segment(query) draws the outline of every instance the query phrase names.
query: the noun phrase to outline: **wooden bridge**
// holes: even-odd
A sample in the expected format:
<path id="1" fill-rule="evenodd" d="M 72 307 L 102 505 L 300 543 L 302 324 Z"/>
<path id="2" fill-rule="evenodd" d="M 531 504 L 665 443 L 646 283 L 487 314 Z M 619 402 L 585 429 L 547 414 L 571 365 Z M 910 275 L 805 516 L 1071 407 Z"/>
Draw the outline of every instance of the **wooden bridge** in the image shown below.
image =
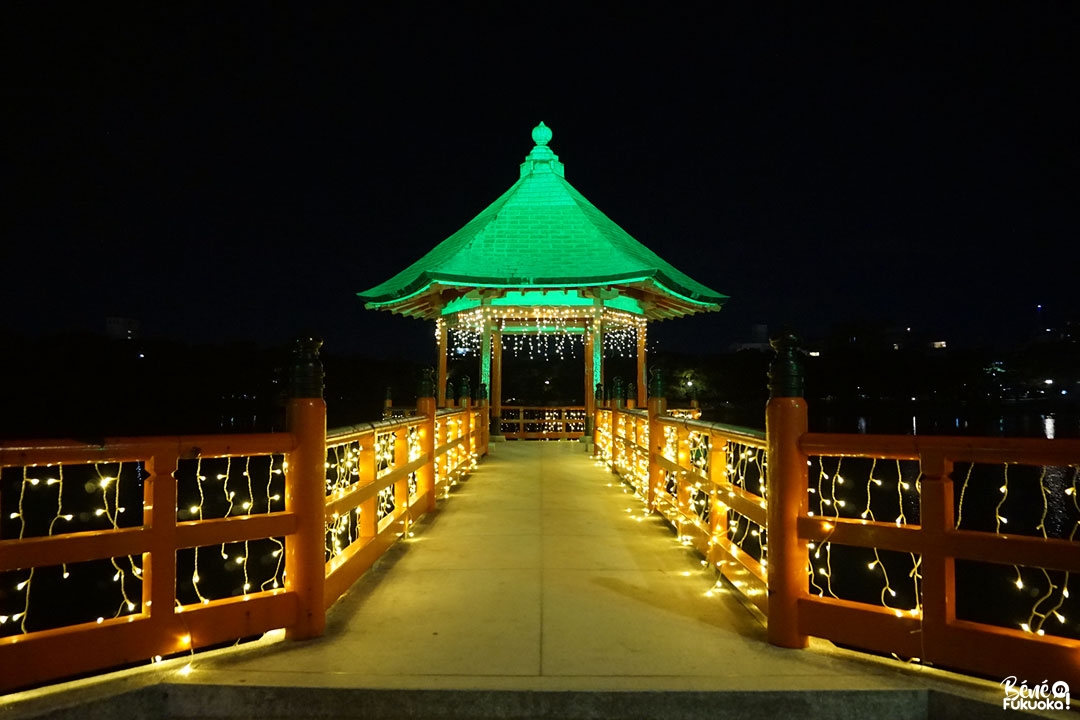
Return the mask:
<path id="1" fill-rule="evenodd" d="M 482 212 L 414 264 L 361 295 L 368 307 L 435 322 L 439 372 L 421 386 L 414 410 L 379 422 L 328 430 L 317 342 L 298 345 L 285 433 L 0 443 L 0 689 L 27 711 L 77 702 L 72 718 L 88 716 L 87 699 L 102 696 L 102 717 L 330 717 L 358 712 L 385 717 L 586 717 L 715 716 L 718 704 L 757 716 L 779 692 L 804 718 L 850 712 L 890 717 L 963 716 L 932 698 L 965 696 L 997 705 L 1037 686 L 1047 702 L 1068 704 L 1068 688 L 1080 688 L 1080 630 L 1069 578 L 1080 571 L 1080 441 L 821 434 L 808 432 L 799 353 L 790 338 L 777 341 L 763 432 L 700 422 L 667 407 L 663 381 L 646 373 L 647 323 L 718 310 L 728 298 L 678 271 L 619 227 L 569 184 L 542 122 L 515 184 Z M 584 382 L 575 408 L 503 406 L 503 349 L 533 353 L 580 348 Z M 478 388 L 461 383 L 458 402 L 449 401 L 448 354 L 476 359 Z M 605 356 L 637 357 L 631 381 L 606 377 Z M 134 666 L 136 679 L 78 681 L 71 696 L 60 683 Z M 888 688 L 905 712 L 866 709 L 882 700 Z M 260 637 L 233 650 L 197 652 Z M 966 673 L 968 680 L 945 677 L 939 668 Z M 735 705 L 731 693 L 754 690 Z"/>
<path id="2" fill-rule="evenodd" d="M 1078 641 L 1046 632 L 1052 625 L 1009 627 L 955 617 L 957 558 L 1041 569 L 1068 598 L 1068 574 L 1080 570 L 1073 540 L 962 529 L 952 467 L 958 463 L 1075 467 L 1080 454 L 1077 441 L 825 435 L 805 432 L 805 402 L 796 396 L 770 400 L 767 433 L 672 417 L 659 396 L 645 409 L 598 407 L 592 441 L 490 442 L 485 403 L 436 410 L 434 397 L 422 397 L 412 417 L 325 432 L 325 404 L 316 396 L 290 400 L 291 431 L 271 435 L 127 439 L 96 445 L 7 443 L 0 451 L 5 474 L 4 510 L 25 532 L 0 541 L 0 572 L 7 583 L 19 578 L 23 612 L 6 615 L 7 635 L 0 639 L 0 683 L 28 711 L 87 692 L 163 683 L 214 688 L 228 708 L 246 702 L 241 687 L 308 688 L 533 692 L 835 692 L 824 705 L 868 702 L 866 691 L 890 691 L 872 701 L 911 704 L 931 691 L 986 702 L 1001 701 L 1000 677 L 1048 678 L 1076 686 Z M 116 616 L 48 628 L 35 602 L 55 585 L 47 576 L 105 560 L 128 587 Z M 886 590 L 914 580 L 919 590 L 910 609 L 882 590 L 880 603 L 843 598 L 839 581 L 816 577 L 815 557 L 843 546 L 866 547 L 886 570 L 901 550 L 913 559 L 912 579 L 884 581 Z M 862 484 L 893 482 L 890 493 L 905 493 L 903 462 L 915 463 L 920 519 L 867 520 L 866 511 L 848 512 L 837 483 L 855 483 L 822 459 L 860 457 L 896 464 L 896 477 L 872 469 Z M 73 513 L 59 477 L 73 481 L 81 467 L 100 479 L 101 512 Z M 144 475 L 130 527 L 121 523 L 123 488 L 133 469 Z M 223 592 L 212 576 L 238 573 L 246 582 Z M 196 650 L 265 634 L 261 641 L 202 654 Z M 105 523 L 104 529 L 79 529 L 79 523 Z M 930 664 L 968 673 L 944 674 Z M 98 679 L 62 682 L 89 673 Z"/>

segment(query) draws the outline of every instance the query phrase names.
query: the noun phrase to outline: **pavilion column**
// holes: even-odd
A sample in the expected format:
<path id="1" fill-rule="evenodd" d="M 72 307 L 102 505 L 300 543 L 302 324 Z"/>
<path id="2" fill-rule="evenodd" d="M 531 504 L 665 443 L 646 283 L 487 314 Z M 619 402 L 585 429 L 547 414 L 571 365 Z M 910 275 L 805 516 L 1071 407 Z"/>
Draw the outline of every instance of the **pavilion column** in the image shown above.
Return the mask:
<path id="1" fill-rule="evenodd" d="M 594 304 L 594 316 L 591 323 L 592 348 L 593 376 L 593 387 L 606 383 L 603 364 L 603 300 L 595 299 Z"/>
<path id="2" fill-rule="evenodd" d="M 492 385 L 491 381 L 492 371 L 492 337 L 494 330 L 491 320 L 485 318 L 483 325 L 480 354 L 480 384 L 490 391 Z"/>
<path id="3" fill-rule="evenodd" d="M 598 383 L 593 350 L 595 342 L 593 330 L 594 320 L 586 319 L 584 325 L 584 362 L 585 366 L 584 383 L 584 390 L 586 421 L 585 436 L 590 436 L 594 427 L 596 404 L 595 390 Z"/>
<path id="4" fill-rule="evenodd" d="M 438 321 L 438 384 L 437 407 L 446 407 L 447 379 L 448 329 L 446 321 L 443 318 Z"/>
<path id="5" fill-rule="evenodd" d="M 502 332 L 495 329 L 492 333 L 492 366 L 491 373 L 492 379 L 491 390 L 491 404 L 492 410 L 491 421 L 494 429 L 493 434 L 501 436 L 502 384 Z"/>
<path id="6" fill-rule="evenodd" d="M 637 396 L 636 401 L 637 407 L 646 407 L 647 403 L 647 374 L 646 353 L 647 325 L 643 322 L 638 326 L 637 333 L 637 361 L 636 384 Z"/>

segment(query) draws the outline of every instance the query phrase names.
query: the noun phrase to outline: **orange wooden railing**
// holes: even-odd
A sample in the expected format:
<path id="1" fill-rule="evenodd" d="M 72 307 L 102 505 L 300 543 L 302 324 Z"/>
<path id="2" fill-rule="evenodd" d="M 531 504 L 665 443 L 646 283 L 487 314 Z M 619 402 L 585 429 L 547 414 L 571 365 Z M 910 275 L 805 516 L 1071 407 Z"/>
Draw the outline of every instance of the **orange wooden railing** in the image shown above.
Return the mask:
<path id="1" fill-rule="evenodd" d="M 753 554 L 745 551 L 729 537 L 727 510 L 732 509 L 762 528 L 766 527 L 766 506 L 759 483 L 760 471 L 750 473 L 749 484 L 745 477 L 734 477 L 728 467 L 728 452 L 736 452 L 745 467 L 747 458 L 756 464 L 764 460 L 766 440 L 763 431 L 672 417 L 663 401 L 653 398 L 653 411 L 601 408 L 597 410 L 595 452 L 611 469 L 629 482 L 649 509 L 662 514 L 685 543 L 691 544 L 763 612 L 767 612 L 766 566 Z M 650 445 L 650 437 L 656 437 L 656 446 Z"/>
<path id="2" fill-rule="evenodd" d="M 808 433 L 805 401 L 800 397 L 773 397 L 766 409 L 766 432 L 669 418 L 662 398 L 650 398 L 648 411 L 598 408 L 595 416 L 596 454 L 635 488 L 649 508 L 664 515 L 685 543 L 692 544 L 753 603 L 767 615 L 769 642 L 783 647 L 806 647 L 809 635 L 863 649 L 999 679 L 1014 675 L 1036 683 L 1046 678 L 1080 686 L 1080 640 L 956 618 L 956 560 L 1039 568 L 1068 573 L 1080 573 L 1080 544 L 1069 539 L 957 529 L 952 475 L 953 463 L 984 463 L 1046 467 L 1080 467 L 1080 440 L 1008 439 L 964 437 L 886 436 Z M 809 466 L 813 458 L 862 458 L 919 462 L 921 491 L 919 524 L 821 516 L 808 508 Z M 810 593 L 810 547 L 824 543 L 909 553 L 920 559 L 921 586 L 918 606 L 909 611 Z M 768 538 L 767 558 L 734 542 L 727 523 L 735 517 Z M 701 509 L 705 501 L 711 509 L 707 516 Z"/>
<path id="3" fill-rule="evenodd" d="M 803 433 L 794 446 L 803 476 L 791 482 L 801 484 L 805 499 L 806 459 L 811 456 L 852 457 L 918 461 L 921 469 L 920 525 L 858 519 L 812 517 L 801 511 L 793 527 L 801 549 L 809 542 L 883 549 L 916 554 L 921 557 L 922 590 L 921 611 L 904 612 L 804 593 L 797 598 L 797 632 L 865 649 L 980 673 L 999 679 L 1014 675 L 1038 682 L 1047 677 L 1080 685 L 1080 641 L 1022 630 L 957 619 L 955 561 L 964 560 L 1058 570 L 1073 573 L 1080 572 L 1080 544 L 1070 540 L 957 529 L 952 471 L 955 462 L 1017 465 L 1064 466 L 1080 464 L 1080 440 L 1016 439 L 906 436 L 831 435 Z"/>
<path id="4" fill-rule="evenodd" d="M 141 607 L 132 606 L 130 614 L 46 630 L 25 632 L 0 638 L 0 693 L 126 664 L 137 664 L 283 628 L 291 639 L 318 636 L 325 627 L 325 611 L 420 515 L 434 508 L 437 493 L 445 492 L 487 452 L 487 405 L 437 411 L 431 397 L 420 399 L 416 417 L 326 432 L 325 405 L 321 398 L 297 398 L 288 403 L 289 433 L 105 439 L 92 444 L 64 441 L 0 443 L 0 469 L 140 462 L 147 476 L 143 479 L 142 522 L 136 526 L 55 534 L 39 537 L 0 538 L 0 578 L 5 573 L 131 556 L 142 560 L 130 563 L 141 578 Z M 202 519 L 180 521 L 176 472 L 180 461 L 284 455 L 284 510 Z M 242 595 L 181 605 L 177 598 L 177 554 L 184 549 L 253 541 L 280 537 L 285 548 L 284 587 L 256 590 L 245 587 Z M 328 454 L 349 445 L 355 454 L 347 485 L 330 479 Z M 352 514 L 359 532 L 340 548 L 326 540 L 337 519 Z M 375 450 L 380 437 L 390 435 L 406 440 L 395 444 L 396 456 L 377 460 Z M 376 520 L 375 498 L 392 487 L 393 510 Z M 21 500 L 18 508 L 4 507 L 3 513 L 22 513 Z"/>
<path id="5" fill-rule="evenodd" d="M 503 406 L 499 428 L 506 439 L 575 439 L 583 437 L 585 433 L 586 419 L 585 407 Z"/>

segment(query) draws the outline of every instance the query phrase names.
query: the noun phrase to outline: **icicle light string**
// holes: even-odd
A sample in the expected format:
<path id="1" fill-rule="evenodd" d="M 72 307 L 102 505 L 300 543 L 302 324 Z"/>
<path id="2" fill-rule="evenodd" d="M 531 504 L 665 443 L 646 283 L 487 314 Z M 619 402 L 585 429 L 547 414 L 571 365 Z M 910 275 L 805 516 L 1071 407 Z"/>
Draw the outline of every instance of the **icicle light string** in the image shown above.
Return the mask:
<path id="1" fill-rule="evenodd" d="M 327 495 L 332 496 L 346 492 L 360 477 L 360 461 L 361 445 L 359 441 L 331 446 L 328 450 L 326 485 Z M 350 512 L 340 515 L 336 514 L 325 523 L 324 532 L 325 542 L 324 551 L 327 560 L 340 554 L 358 538 L 358 529 L 360 508 L 355 508 Z"/>
<path id="2" fill-rule="evenodd" d="M 886 485 L 878 469 L 878 459 L 871 458 L 865 481 L 862 485 L 864 497 L 858 500 L 852 497 L 843 469 L 844 458 L 835 458 L 835 469 L 830 471 L 827 458 L 819 457 L 808 463 L 818 469 L 813 485 L 806 491 L 817 499 L 816 509 L 808 511 L 809 515 L 836 519 L 853 517 L 856 512 L 862 520 L 877 521 L 874 505 L 876 490 Z M 899 595 L 892 585 L 888 567 L 878 548 L 867 548 L 874 556 L 865 566 L 871 573 L 880 573 L 882 585 L 879 595 L 880 604 L 898 614 L 921 615 L 921 556 L 909 552 L 910 564 L 907 575 L 911 578 L 914 608 L 895 607 L 894 600 Z M 807 571 L 810 587 L 820 596 L 838 597 L 833 582 L 834 570 L 847 571 L 847 562 L 840 566 L 833 564 L 832 546 L 827 537 L 821 541 L 808 544 L 810 555 Z M 893 521 L 898 527 L 909 523 L 906 507 L 913 487 L 917 497 L 921 492 L 921 472 L 911 481 L 904 479 L 905 471 L 902 462 L 898 460 L 895 465 L 896 510 Z"/>
<path id="3" fill-rule="evenodd" d="M 435 335 L 438 340 L 445 326 L 451 354 L 460 356 L 475 355 L 482 349 L 484 335 L 488 328 L 498 328 L 503 335 L 504 346 L 516 357 L 524 355 L 531 359 L 562 359 L 575 355 L 584 348 L 584 321 L 590 316 L 583 316 L 582 308 L 538 307 L 500 308 L 485 307 L 455 314 L 451 319 L 437 318 L 435 326 Z M 600 317 L 601 327 L 601 351 L 608 357 L 636 357 L 639 339 L 646 332 L 647 319 L 642 316 L 605 307 Z"/>
<path id="4" fill-rule="evenodd" d="M 196 458 L 193 473 L 193 487 L 197 497 L 197 504 L 185 505 L 179 511 L 198 521 L 228 517 L 235 514 L 248 515 L 264 511 L 270 514 L 282 499 L 281 491 L 274 488 L 275 483 L 281 483 L 287 464 L 283 456 L 244 456 L 242 465 L 231 458 Z M 190 548 L 192 555 L 191 583 L 195 602 L 204 605 L 214 599 L 250 593 L 255 581 L 251 576 L 252 552 L 258 553 L 264 542 L 268 550 L 264 556 L 266 566 L 273 560 L 273 572 L 258 585 L 261 590 L 279 588 L 283 577 L 283 541 L 277 537 L 264 540 L 222 543 L 218 550 L 223 564 L 207 566 L 202 547 Z M 246 495 L 239 496 L 229 483 L 234 470 L 242 467 L 241 474 L 245 479 Z M 225 590 L 222 584 L 238 569 L 242 579 L 229 590 Z M 223 472 L 206 471 L 207 463 L 221 463 L 225 464 Z M 221 482 L 221 488 L 208 493 L 207 483 Z M 265 460 L 266 466 L 265 484 L 263 484 L 261 470 L 257 470 Z M 258 498 L 255 493 L 256 481 L 263 492 Z M 238 554 L 229 554 L 232 545 L 237 545 Z M 184 606 L 179 596 L 173 602 L 179 607 Z"/>

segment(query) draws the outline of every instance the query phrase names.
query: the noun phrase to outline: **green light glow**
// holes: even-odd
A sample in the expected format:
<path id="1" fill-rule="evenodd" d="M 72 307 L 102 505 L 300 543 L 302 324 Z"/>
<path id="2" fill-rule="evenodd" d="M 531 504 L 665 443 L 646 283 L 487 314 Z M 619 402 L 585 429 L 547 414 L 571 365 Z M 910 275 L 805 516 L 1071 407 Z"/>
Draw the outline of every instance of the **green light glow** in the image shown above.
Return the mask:
<path id="1" fill-rule="evenodd" d="M 593 346 L 593 358 L 592 362 L 593 376 L 592 388 L 595 389 L 602 381 L 603 345 L 600 333 L 597 332 L 594 337 Z"/>
<path id="2" fill-rule="evenodd" d="M 490 394 L 492 390 L 491 377 L 491 366 L 492 362 L 491 345 L 491 332 L 486 332 L 482 338 L 481 355 L 480 382 L 484 386 L 486 393 Z"/>
<path id="3" fill-rule="evenodd" d="M 521 178 L 479 214 L 406 269 L 376 287 L 359 294 L 369 309 L 387 309 L 414 317 L 451 316 L 478 308 L 484 295 L 484 303 L 495 308 L 588 309 L 592 295 L 602 296 L 608 307 L 657 320 L 719 309 L 727 297 L 689 278 L 632 237 L 565 180 L 563 165 L 550 147 L 552 130 L 541 122 L 532 132 L 534 147 L 521 166 Z M 471 297 L 448 299 L 467 292 Z"/>
<path id="4" fill-rule="evenodd" d="M 491 307 L 570 307 L 593 308 L 594 300 L 590 297 L 584 297 L 578 289 L 566 291 L 556 292 L 537 290 L 508 290 L 503 297 L 491 298 L 487 305 Z M 638 301 L 632 298 L 620 295 L 604 302 L 605 306 L 637 315 L 643 315 L 644 311 Z M 461 297 L 449 302 L 440 313 L 445 316 L 481 307 L 481 299 Z M 501 287 L 493 285 L 477 285 L 475 287 Z"/>

